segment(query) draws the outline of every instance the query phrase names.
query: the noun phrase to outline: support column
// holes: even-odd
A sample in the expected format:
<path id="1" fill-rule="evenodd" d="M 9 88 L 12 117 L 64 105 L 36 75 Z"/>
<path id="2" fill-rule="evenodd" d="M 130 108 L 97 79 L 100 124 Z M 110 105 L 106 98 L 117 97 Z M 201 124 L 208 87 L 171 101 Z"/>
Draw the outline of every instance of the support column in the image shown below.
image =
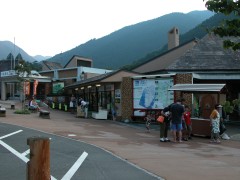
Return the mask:
<path id="1" fill-rule="evenodd" d="M 6 84 L 3 80 L 1 83 L 1 100 L 4 100 L 5 102 L 6 98 Z"/>

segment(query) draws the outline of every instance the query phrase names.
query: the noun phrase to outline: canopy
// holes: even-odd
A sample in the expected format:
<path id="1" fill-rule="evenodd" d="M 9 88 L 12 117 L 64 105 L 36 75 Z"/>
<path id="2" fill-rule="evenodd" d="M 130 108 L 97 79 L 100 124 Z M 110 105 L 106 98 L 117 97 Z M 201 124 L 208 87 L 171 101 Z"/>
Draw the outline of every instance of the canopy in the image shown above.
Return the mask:
<path id="1" fill-rule="evenodd" d="M 169 89 L 167 90 L 171 91 L 175 91 L 192 92 L 220 92 L 223 88 L 226 85 L 224 84 L 177 84 L 175 85 Z"/>

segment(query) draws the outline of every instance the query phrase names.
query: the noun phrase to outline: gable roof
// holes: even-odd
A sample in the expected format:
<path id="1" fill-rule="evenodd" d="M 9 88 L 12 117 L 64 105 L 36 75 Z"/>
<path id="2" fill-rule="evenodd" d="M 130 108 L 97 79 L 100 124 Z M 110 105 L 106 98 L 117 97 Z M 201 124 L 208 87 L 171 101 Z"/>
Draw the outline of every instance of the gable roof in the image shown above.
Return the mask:
<path id="1" fill-rule="evenodd" d="M 76 57 L 81 58 L 79 59 L 84 59 L 89 61 L 93 61 L 91 59 L 84 57 L 76 55 L 73 55 L 70 59 L 64 66 L 65 69 L 71 61 Z"/>
<path id="2" fill-rule="evenodd" d="M 195 46 L 198 41 L 196 38 L 193 39 L 176 47 L 161 54 L 154 57 L 132 69 L 133 71 L 143 73 L 149 74 L 156 71 L 158 72 L 166 69 L 172 63 L 184 53 L 190 49 L 194 46 Z"/>
<path id="3" fill-rule="evenodd" d="M 223 45 L 223 41 L 227 39 L 230 39 L 234 41 L 239 41 L 240 39 L 240 38 L 233 37 L 229 37 L 221 38 L 212 34 L 207 34 L 206 36 L 199 41 L 197 45 L 196 45 L 181 56 L 166 68 L 168 70 L 173 71 L 177 70 L 178 71 L 231 71 L 240 70 L 240 66 L 239 51 L 234 51 L 230 49 L 224 49 Z"/>

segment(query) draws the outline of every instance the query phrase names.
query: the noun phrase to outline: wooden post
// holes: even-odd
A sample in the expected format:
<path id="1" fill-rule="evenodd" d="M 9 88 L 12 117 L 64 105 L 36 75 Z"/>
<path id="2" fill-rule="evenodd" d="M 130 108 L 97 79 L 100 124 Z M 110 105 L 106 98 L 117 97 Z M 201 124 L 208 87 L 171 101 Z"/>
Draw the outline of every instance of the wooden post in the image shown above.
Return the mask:
<path id="1" fill-rule="evenodd" d="M 27 139 L 27 143 L 30 147 L 30 160 L 27 164 L 27 180 L 49 180 L 51 179 L 50 172 L 50 142 L 49 138 L 39 137 L 32 137 L 34 138 L 29 138 Z"/>

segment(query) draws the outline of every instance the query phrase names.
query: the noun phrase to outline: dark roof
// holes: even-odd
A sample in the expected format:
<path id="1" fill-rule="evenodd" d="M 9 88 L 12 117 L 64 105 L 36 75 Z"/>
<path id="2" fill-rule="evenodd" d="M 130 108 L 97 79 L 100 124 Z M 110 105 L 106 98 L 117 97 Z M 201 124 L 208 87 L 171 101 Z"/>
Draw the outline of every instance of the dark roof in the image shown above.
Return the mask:
<path id="1" fill-rule="evenodd" d="M 121 70 L 117 70 L 107 73 L 96 76 L 95 77 L 89 78 L 85 80 L 80 81 L 72 84 L 68 86 L 63 87 L 65 88 L 73 88 L 77 87 L 81 85 L 85 85 L 90 83 L 97 82 L 106 78 L 115 74 Z"/>
<path id="2" fill-rule="evenodd" d="M 171 64 L 166 68 L 167 70 L 188 71 L 196 71 L 200 70 L 204 71 L 235 70 L 240 70 L 240 66 L 239 51 L 234 51 L 230 49 L 224 49 L 223 46 L 223 41 L 227 39 L 230 39 L 235 41 L 239 41 L 240 39 L 235 37 L 231 37 L 221 38 L 219 36 L 211 35 L 213 34 L 208 34 L 203 38 L 191 49 L 177 59 Z"/>
<path id="3" fill-rule="evenodd" d="M 48 61 L 42 61 L 42 63 L 46 65 L 49 69 L 49 70 L 58 69 L 62 69 L 62 67 L 60 63 Z"/>

